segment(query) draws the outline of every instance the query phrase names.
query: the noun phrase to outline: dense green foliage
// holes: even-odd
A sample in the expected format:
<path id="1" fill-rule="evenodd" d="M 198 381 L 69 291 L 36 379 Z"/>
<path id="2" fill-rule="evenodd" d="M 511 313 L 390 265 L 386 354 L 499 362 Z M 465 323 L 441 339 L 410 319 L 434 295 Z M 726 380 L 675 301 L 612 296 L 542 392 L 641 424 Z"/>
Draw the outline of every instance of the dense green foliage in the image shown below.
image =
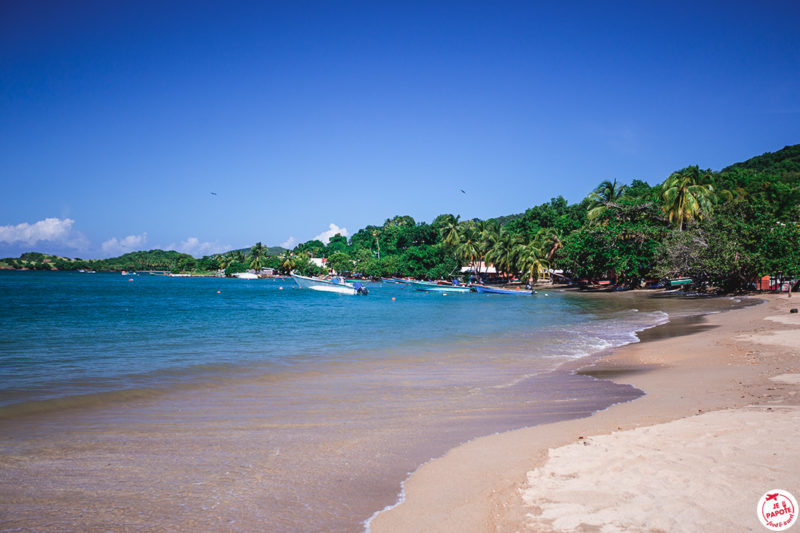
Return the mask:
<path id="1" fill-rule="evenodd" d="M 771 273 L 800 276 L 800 144 L 737 163 L 715 173 L 694 165 L 675 171 L 654 187 L 639 179 L 627 184 L 605 180 L 580 203 L 570 204 L 561 196 L 520 213 L 487 220 L 463 220 L 452 214 L 439 215 L 430 224 L 398 215 L 379 225 L 369 225 L 348 238 L 337 234 L 326 244 L 316 239 L 300 244 L 291 251 L 256 243 L 253 247 L 199 259 L 172 251 L 136 252 L 106 260 L 80 260 L 27 252 L 17 259 L 0 259 L 0 267 L 43 269 L 149 270 L 203 272 L 271 268 L 284 273 L 296 271 L 310 276 L 332 271 L 348 275 L 393 276 L 440 279 L 460 276 L 462 267 L 484 263 L 494 265 L 502 276 L 532 281 L 553 269 L 561 269 L 567 278 L 590 281 L 608 279 L 623 285 L 638 286 L 642 281 L 687 276 L 700 284 L 731 291 L 750 287 L 756 277 Z"/>
<path id="2" fill-rule="evenodd" d="M 152 250 L 131 252 L 115 258 L 86 260 L 78 258 L 74 259 L 32 252 L 23 254 L 18 259 L 10 258 L 0 260 L 0 266 L 41 270 L 77 270 L 81 269 L 94 270 L 119 271 L 123 270 L 138 271 L 152 270 L 157 271 L 176 271 L 180 272 L 217 270 L 218 266 L 214 258 L 208 257 L 197 259 L 190 255 L 173 251 Z"/>

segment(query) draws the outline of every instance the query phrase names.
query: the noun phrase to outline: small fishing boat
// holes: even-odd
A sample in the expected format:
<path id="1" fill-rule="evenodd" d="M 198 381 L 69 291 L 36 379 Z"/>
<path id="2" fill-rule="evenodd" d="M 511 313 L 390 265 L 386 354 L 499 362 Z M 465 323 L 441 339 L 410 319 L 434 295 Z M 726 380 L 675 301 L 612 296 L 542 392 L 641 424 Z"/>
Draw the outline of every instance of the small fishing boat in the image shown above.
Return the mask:
<path id="1" fill-rule="evenodd" d="M 240 279 L 245 279 L 250 280 L 259 279 L 258 275 L 248 272 L 240 272 L 242 273 L 237 273 L 233 274 L 233 277 Z"/>
<path id="2" fill-rule="evenodd" d="M 326 279 L 302 276 L 294 273 L 290 275 L 301 289 L 309 289 L 318 291 L 352 295 L 360 294 L 364 295 L 368 294 L 368 290 L 360 282 L 349 283 L 343 278 L 337 277 Z"/>
<path id="3" fill-rule="evenodd" d="M 465 293 L 470 292 L 471 288 L 460 285 L 450 285 L 440 284 L 436 282 L 412 281 L 405 282 L 417 290 L 424 291 L 447 292 L 461 292 Z"/>
<path id="4" fill-rule="evenodd" d="M 527 295 L 531 295 L 536 293 L 536 290 L 522 289 L 505 289 L 480 285 L 475 285 L 474 287 L 475 291 L 480 293 L 497 294 Z"/>

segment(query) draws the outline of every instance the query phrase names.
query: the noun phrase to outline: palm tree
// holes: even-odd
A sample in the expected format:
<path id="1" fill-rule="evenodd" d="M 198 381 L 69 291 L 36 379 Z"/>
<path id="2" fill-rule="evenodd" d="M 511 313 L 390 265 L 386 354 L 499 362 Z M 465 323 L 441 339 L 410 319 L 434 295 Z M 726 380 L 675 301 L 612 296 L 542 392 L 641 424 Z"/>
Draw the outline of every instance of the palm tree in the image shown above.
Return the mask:
<path id="1" fill-rule="evenodd" d="M 548 262 L 552 262 L 553 259 L 558 250 L 563 247 L 563 245 L 560 232 L 554 228 L 541 228 L 537 234 L 536 239 L 542 249 L 545 253 L 545 257 Z"/>
<path id="2" fill-rule="evenodd" d="M 217 255 L 216 258 L 218 265 L 220 269 L 225 270 L 231 263 L 233 259 L 230 255 L 226 254 L 224 255 Z"/>
<path id="3" fill-rule="evenodd" d="M 262 260 L 264 253 L 263 246 L 261 242 L 257 242 L 251 249 L 251 254 L 250 267 L 258 272 L 262 266 Z"/>
<path id="4" fill-rule="evenodd" d="M 456 248 L 455 252 L 457 257 L 471 266 L 482 258 L 483 252 L 480 239 L 480 233 L 476 227 L 471 221 L 462 225 L 461 231 L 459 233 L 459 243 Z"/>
<path id="5" fill-rule="evenodd" d="M 544 251 L 534 242 L 524 245 L 519 245 L 517 249 L 517 258 L 516 267 L 520 270 L 531 285 L 536 282 L 544 269 L 547 268 L 547 262 L 544 256 Z"/>
<path id="6" fill-rule="evenodd" d="M 295 267 L 296 263 L 290 251 L 286 250 L 281 258 L 281 268 L 282 272 L 289 274 Z"/>
<path id="7" fill-rule="evenodd" d="M 516 252 L 518 247 L 521 242 L 521 238 L 517 235 L 507 231 L 505 227 L 501 227 L 494 238 L 486 253 L 486 260 L 492 262 L 497 270 L 508 275 L 514 268 L 516 261 Z"/>
<path id="8" fill-rule="evenodd" d="M 486 224 L 483 228 L 480 236 L 481 240 L 481 246 L 483 253 L 483 259 L 487 265 L 491 260 L 489 256 L 491 251 L 495 246 L 503 229 L 496 224 Z"/>
<path id="9" fill-rule="evenodd" d="M 443 243 L 448 246 L 454 248 L 459 244 L 460 240 L 460 222 L 459 224 L 460 215 L 454 217 L 450 215 L 447 221 L 444 222 L 440 228 L 440 237 Z"/>
<path id="10" fill-rule="evenodd" d="M 380 260 L 380 247 L 379 238 L 381 233 L 379 229 L 378 230 L 377 228 L 372 230 L 371 234 L 375 241 L 375 242 L 377 249 L 377 259 Z"/>
<path id="11" fill-rule="evenodd" d="M 616 203 L 625 194 L 626 186 L 618 183 L 616 179 L 613 181 L 605 180 L 588 196 L 592 203 L 590 208 L 587 214 L 587 218 L 591 221 L 593 221 L 600 217 L 608 208 L 609 204 Z"/>
<path id="12" fill-rule="evenodd" d="M 683 231 L 685 222 L 689 222 L 695 219 L 701 220 L 711 212 L 711 204 L 714 198 L 714 191 L 710 181 L 711 175 L 710 171 L 700 171 L 698 166 L 690 166 L 669 176 L 662 185 L 662 209 L 668 217 L 670 222 L 677 224 L 679 231 Z"/>

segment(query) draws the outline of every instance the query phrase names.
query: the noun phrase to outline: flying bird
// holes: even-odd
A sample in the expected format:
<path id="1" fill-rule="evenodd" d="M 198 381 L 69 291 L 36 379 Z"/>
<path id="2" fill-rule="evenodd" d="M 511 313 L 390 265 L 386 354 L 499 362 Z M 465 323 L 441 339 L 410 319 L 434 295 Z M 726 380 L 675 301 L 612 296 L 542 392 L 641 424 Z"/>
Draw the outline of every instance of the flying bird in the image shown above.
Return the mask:
<path id="1" fill-rule="evenodd" d="M 217 196 L 217 194 L 218 193 L 214 192 L 209 193 L 214 196 Z"/>
<path id="2" fill-rule="evenodd" d="M 462 189 L 459 190 L 464 194 L 466 194 L 466 192 Z"/>

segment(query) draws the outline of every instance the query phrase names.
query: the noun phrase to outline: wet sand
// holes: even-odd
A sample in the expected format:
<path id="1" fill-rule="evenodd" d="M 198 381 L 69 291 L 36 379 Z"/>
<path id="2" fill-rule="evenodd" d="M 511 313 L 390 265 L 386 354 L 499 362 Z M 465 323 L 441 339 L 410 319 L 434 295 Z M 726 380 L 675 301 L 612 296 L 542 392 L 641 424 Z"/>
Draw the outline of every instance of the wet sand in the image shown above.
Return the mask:
<path id="1" fill-rule="evenodd" d="M 108 403 L 108 395 L 69 409 L 56 409 L 0 420 L 0 530 L 79 531 L 359 531 L 374 512 L 395 502 L 401 481 L 420 464 L 477 435 L 588 415 L 615 402 L 631 400 L 641 394 L 631 387 L 569 374 L 544 372 L 519 381 L 515 368 L 505 369 L 507 386 L 486 386 L 496 381 L 498 369 L 485 365 L 458 364 L 460 353 L 438 354 L 439 363 L 381 362 L 335 363 L 324 369 L 277 377 L 273 374 L 226 382 L 213 387 L 190 388 Z"/>
<path id="2" fill-rule="evenodd" d="M 766 490 L 780 488 L 799 493 L 800 460 L 795 452 L 800 434 L 800 319 L 788 309 L 800 306 L 800 298 L 772 294 L 763 305 L 671 323 L 644 333 L 642 343 L 625 346 L 585 368 L 580 373 L 635 386 L 647 394 L 632 402 L 617 405 L 584 419 L 559 422 L 477 439 L 420 468 L 405 484 L 405 502 L 375 517 L 371 524 L 371 532 L 476 531 L 635 531 L 762 530 L 755 513 L 756 503 Z"/>

